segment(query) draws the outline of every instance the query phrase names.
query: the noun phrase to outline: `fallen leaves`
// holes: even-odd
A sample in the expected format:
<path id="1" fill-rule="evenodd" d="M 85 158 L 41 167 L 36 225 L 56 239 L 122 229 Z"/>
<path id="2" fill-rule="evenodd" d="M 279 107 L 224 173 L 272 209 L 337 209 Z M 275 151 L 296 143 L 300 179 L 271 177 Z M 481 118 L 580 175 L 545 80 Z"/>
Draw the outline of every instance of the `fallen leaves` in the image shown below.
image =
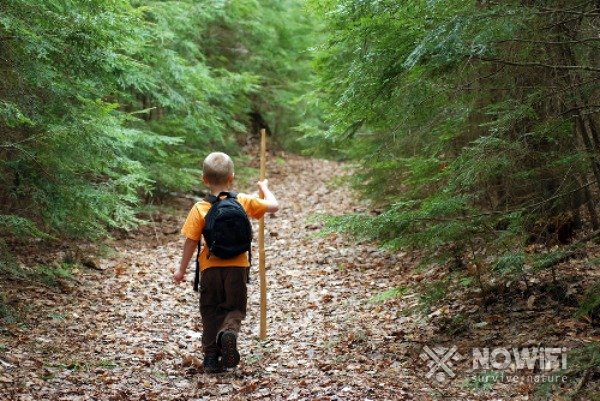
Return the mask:
<path id="1" fill-rule="evenodd" d="M 427 368 L 418 364 L 421 346 L 445 339 L 432 322 L 443 322 L 457 333 L 464 330 L 477 341 L 498 342 L 502 325 L 524 336 L 519 341 L 527 341 L 523 328 L 511 329 L 506 311 L 484 312 L 475 302 L 459 301 L 433 307 L 426 317 L 410 314 L 419 304 L 419 295 L 405 290 L 381 298 L 388 290 L 431 280 L 438 270 L 410 273 L 417 259 L 413 254 L 384 252 L 372 244 L 360 243 L 337 234 L 317 235 L 324 223 L 315 218 L 316 213 L 338 214 L 358 208 L 347 188 L 330 184 L 332 177 L 349 173 L 338 163 L 289 155 L 285 164 L 277 167 L 280 173 L 271 179 L 271 185 L 285 206 L 275 218 L 267 217 L 268 340 L 258 341 L 259 284 L 255 266 L 249 288 L 248 312 L 240 338 L 241 364 L 236 370 L 214 376 L 202 373 L 201 326 L 197 294 L 191 290 L 191 284 L 175 286 L 170 277 L 180 258 L 181 239 L 177 233 L 190 205 L 181 205 L 181 217 L 153 216 L 153 223 L 114 243 L 115 255 L 95 262 L 100 270 L 81 270 L 77 277 L 83 283 L 68 293 L 35 287 L 26 293 L 13 293 L 32 309 L 25 324 L 2 327 L 0 350 L 0 388 L 2 396 L 17 400 L 175 400 L 198 399 L 246 400 L 261 399 L 303 400 L 430 400 L 434 390 L 456 399 L 528 399 L 531 388 L 500 387 L 485 394 L 464 388 L 459 380 L 437 388 L 423 377 Z M 587 326 L 585 322 L 568 320 L 555 324 L 556 335 L 580 336 Z M 527 309 L 540 308 L 540 298 L 532 295 L 526 303 Z M 455 317 L 460 314 L 472 316 L 462 322 Z M 462 340 L 466 347 L 474 340 Z"/>
<path id="2" fill-rule="evenodd" d="M 201 361 L 197 357 L 189 355 L 185 355 L 187 356 L 184 356 L 181 362 L 181 366 L 186 367 L 194 367 L 199 369 L 203 366 Z"/>
<path id="3" fill-rule="evenodd" d="M 114 269 L 114 273 L 116 276 L 120 276 L 126 273 L 127 269 L 127 267 L 125 264 L 121 263 L 122 264 L 118 264 Z"/>

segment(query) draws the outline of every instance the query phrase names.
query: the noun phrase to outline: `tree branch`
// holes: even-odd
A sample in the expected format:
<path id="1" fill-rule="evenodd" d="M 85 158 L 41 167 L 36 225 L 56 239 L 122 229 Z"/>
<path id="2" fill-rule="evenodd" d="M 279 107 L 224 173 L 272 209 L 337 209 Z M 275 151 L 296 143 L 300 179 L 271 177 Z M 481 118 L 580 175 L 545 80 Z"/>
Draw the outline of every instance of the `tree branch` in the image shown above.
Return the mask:
<path id="1" fill-rule="evenodd" d="M 559 114 L 559 116 L 563 116 L 576 111 L 583 110 L 588 110 L 588 114 L 594 114 L 600 111 L 600 105 L 583 105 L 585 106 L 573 107 Z"/>
<path id="2" fill-rule="evenodd" d="M 600 42 L 600 37 L 589 37 L 587 38 L 583 38 L 579 40 L 554 41 L 527 40 L 525 39 L 512 39 L 500 40 L 493 43 L 499 44 L 510 43 L 525 43 L 534 44 L 557 45 L 580 44 L 591 42 Z"/>
<path id="3" fill-rule="evenodd" d="M 575 70 L 595 72 L 600 72 L 600 68 L 582 65 L 555 65 L 536 62 L 518 62 L 492 58 L 488 58 L 477 56 L 472 56 L 482 61 L 507 65 L 519 67 L 527 67 L 542 68 L 558 70 Z"/>
<path id="4" fill-rule="evenodd" d="M 478 218 L 499 215 L 523 211 L 530 209 L 536 209 L 544 204 L 563 197 L 570 195 L 594 184 L 595 182 L 591 181 L 583 185 L 570 191 L 552 196 L 541 201 L 531 204 L 514 208 L 509 210 L 497 210 L 484 212 L 476 214 L 467 215 L 444 218 L 445 217 L 418 217 L 413 219 L 413 221 L 433 222 L 444 223 L 442 222 L 463 221 L 469 221 Z"/>

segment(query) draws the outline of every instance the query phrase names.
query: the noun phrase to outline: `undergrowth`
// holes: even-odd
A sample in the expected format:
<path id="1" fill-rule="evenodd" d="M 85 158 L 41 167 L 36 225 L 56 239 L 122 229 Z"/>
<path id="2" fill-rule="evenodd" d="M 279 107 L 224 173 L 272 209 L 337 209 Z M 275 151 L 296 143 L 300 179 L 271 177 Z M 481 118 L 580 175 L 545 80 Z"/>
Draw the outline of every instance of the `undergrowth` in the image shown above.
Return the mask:
<path id="1" fill-rule="evenodd" d="M 568 365 L 567 369 L 555 372 L 556 375 L 567 377 L 566 383 L 569 389 L 563 389 L 564 384 L 548 383 L 543 383 L 537 387 L 535 395 L 537 400 L 547 400 L 560 389 L 564 390 L 566 394 L 565 399 L 574 400 L 600 400 L 600 344 L 594 343 L 586 346 L 571 350 L 567 355 Z"/>
<path id="2" fill-rule="evenodd" d="M 600 320 L 600 280 L 597 280 L 585 293 L 579 307 L 577 314 L 578 317 L 586 316 L 593 321 Z"/>

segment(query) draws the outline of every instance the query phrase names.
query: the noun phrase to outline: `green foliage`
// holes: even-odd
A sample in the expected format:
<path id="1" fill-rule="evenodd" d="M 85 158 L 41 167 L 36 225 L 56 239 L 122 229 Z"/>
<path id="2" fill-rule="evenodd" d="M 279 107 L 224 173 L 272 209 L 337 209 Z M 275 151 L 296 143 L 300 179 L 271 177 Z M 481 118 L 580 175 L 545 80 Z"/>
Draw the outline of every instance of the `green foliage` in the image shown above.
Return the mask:
<path id="1" fill-rule="evenodd" d="M 315 44 L 315 21 L 305 9 L 304 0 L 236 0 L 238 1 L 215 3 L 215 19 L 206 36 L 202 38 L 208 64 L 219 69 L 225 68 L 234 72 L 255 77 L 255 85 L 247 111 L 261 114 L 275 135 L 274 139 L 286 147 L 298 150 L 300 146 L 297 142 L 299 135 L 295 127 L 304 123 L 308 119 L 318 121 L 318 110 L 303 96 L 312 89 L 313 81 L 313 71 L 310 63 L 313 57 L 308 49 Z"/>
<path id="2" fill-rule="evenodd" d="M 600 345 L 595 343 L 578 348 L 576 348 L 568 352 L 567 356 L 568 366 L 567 370 L 560 370 L 554 373 L 560 379 L 565 375 L 567 379 L 565 383 L 569 384 L 579 380 L 582 385 L 565 392 L 568 399 L 595 399 L 598 394 L 598 386 L 593 377 L 600 367 Z M 535 399 L 544 400 L 556 392 L 556 386 L 560 387 L 564 382 L 561 380 L 544 383 L 536 388 Z M 585 382 L 581 382 L 587 374 L 589 375 Z M 587 392 L 586 387 L 587 384 L 591 387 Z"/>
<path id="3" fill-rule="evenodd" d="M 574 349 L 568 354 L 568 360 L 571 366 L 570 371 L 575 374 L 580 374 L 588 370 L 600 367 L 600 344 L 597 343 L 593 343 L 582 347 Z"/>
<path id="4" fill-rule="evenodd" d="M 0 320 L 4 322 L 5 324 L 9 324 L 18 322 L 18 317 L 15 312 L 7 303 L 4 295 L 0 293 Z M 4 350 L 0 349 L 0 353 Z"/>
<path id="5" fill-rule="evenodd" d="M 525 260 L 525 254 L 522 252 L 508 252 L 497 258 L 493 269 L 501 275 L 512 275 L 510 276 L 519 275 L 523 271 Z"/>
<path id="6" fill-rule="evenodd" d="M 10 251 L 8 247 L 4 242 L 0 240 L 0 275 L 7 276 L 21 277 L 25 277 L 26 273 L 20 268 L 14 256 Z"/>
<path id="7" fill-rule="evenodd" d="M 97 367 L 108 369 L 113 369 L 118 367 L 117 363 L 115 361 L 106 359 L 102 359 L 96 362 L 96 364 Z"/>
<path id="8" fill-rule="evenodd" d="M 12 235 L 16 237 L 25 237 L 29 236 L 44 237 L 49 237 L 37 228 L 34 222 L 28 219 L 13 215 L 0 215 L 0 235 Z"/>
<path id="9" fill-rule="evenodd" d="M 100 244 L 98 251 L 98 255 L 103 258 L 112 258 L 118 255 L 120 253 L 116 249 L 106 244 Z"/>
<path id="10" fill-rule="evenodd" d="M 598 319 L 600 318 L 600 280 L 599 280 L 591 286 L 585 293 L 581 302 L 577 315 L 582 316 L 586 315 Z"/>
<path id="11" fill-rule="evenodd" d="M 141 200 L 175 191 L 189 191 L 199 185 L 199 160 L 213 148 L 237 154 L 237 142 L 247 130 L 251 110 L 262 114 L 282 143 L 294 142 L 291 128 L 316 111 L 308 109 L 299 97 L 307 91 L 311 78 L 309 46 L 315 25 L 303 8 L 303 0 L 245 0 L 230 2 L 183 0 L 179 1 L 95 0 L 80 2 L 69 0 L 34 1 L 17 0 L 0 4 L 0 70 L 3 76 L 0 86 L 0 236 L 64 238 L 75 237 L 99 238 L 112 228 L 130 229 L 140 223 L 137 214 Z"/>
<path id="12" fill-rule="evenodd" d="M 71 279 L 73 275 L 73 269 L 77 267 L 77 265 L 70 263 L 64 262 L 58 266 L 48 266 L 40 265 L 36 267 L 32 273 L 29 274 L 32 279 L 38 280 L 48 285 L 53 286 L 57 285 L 59 280 Z"/>
<path id="13" fill-rule="evenodd" d="M 65 319 L 65 315 L 61 313 L 55 313 L 53 312 L 48 314 L 48 317 L 54 320 L 63 320 Z"/>
<path id="14" fill-rule="evenodd" d="M 390 299 L 399 298 L 405 295 L 409 290 L 407 287 L 399 286 L 401 287 L 395 287 L 385 291 L 372 297 L 370 302 L 375 303 L 379 303 L 384 302 Z"/>
<path id="15" fill-rule="evenodd" d="M 567 251 L 558 250 L 556 251 L 550 252 L 538 255 L 535 256 L 533 260 L 533 268 L 536 270 L 543 270 L 547 268 L 555 265 L 562 260 L 569 254 Z"/>
<path id="16" fill-rule="evenodd" d="M 23 118 L 5 118 L 3 141 L 0 147 L 0 180 L 4 189 L 2 193 L 4 213 L 34 222 L 45 231 L 70 236 L 98 236 L 107 227 L 130 227 L 136 223 L 134 208 L 140 192 L 149 189 L 149 177 L 140 163 L 130 157 L 130 149 L 152 142 L 160 144 L 163 140 L 149 132 L 144 133 L 127 127 L 129 118 L 114 101 L 120 92 L 126 90 L 118 85 L 133 62 L 128 52 L 137 32 L 128 25 L 139 26 L 139 15 L 125 2 L 108 2 L 100 1 L 81 3 L 55 1 L 44 3 L 17 0 L 1 8 L 0 33 L 7 39 L 3 44 L 7 56 L 0 66 L 8 75 L 1 85 L 0 93 L 12 104 L 12 116 L 23 114 Z M 29 226 L 30 235 L 38 234 Z M 12 228 L 13 235 L 19 231 Z"/>
<path id="17" fill-rule="evenodd" d="M 595 142 L 599 141 L 597 98 L 597 56 L 599 42 L 585 44 L 595 17 L 584 14 L 595 6 L 582 0 L 569 5 L 582 12 L 580 19 L 573 19 L 563 2 L 552 0 L 541 5 L 529 2 L 421 1 L 402 2 L 392 1 L 331 0 L 310 2 L 314 13 L 324 17 L 324 44 L 317 49 L 316 65 L 319 87 L 314 96 L 320 99 L 329 127 L 321 134 L 316 127 L 307 137 L 318 145 L 336 149 L 358 166 L 352 183 L 378 212 L 329 218 L 330 230 L 346 231 L 363 238 L 373 239 L 390 248 L 425 247 L 436 251 L 453 246 L 460 257 L 475 257 L 491 274 L 521 276 L 528 262 L 537 267 L 544 263 L 525 256 L 523 249 L 529 242 L 564 242 L 560 229 L 590 216 L 585 205 L 592 207 L 600 182 L 591 175 L 598 172 Z"/>

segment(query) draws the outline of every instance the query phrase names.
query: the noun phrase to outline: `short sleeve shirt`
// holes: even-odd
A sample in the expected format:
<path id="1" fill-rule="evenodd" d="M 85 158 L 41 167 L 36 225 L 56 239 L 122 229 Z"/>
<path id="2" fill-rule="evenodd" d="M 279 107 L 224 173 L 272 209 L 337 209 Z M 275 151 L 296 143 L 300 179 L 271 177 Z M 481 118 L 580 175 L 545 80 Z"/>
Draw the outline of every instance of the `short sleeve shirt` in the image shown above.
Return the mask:
<path id="1" fill-rule="evenodd" d="M 195 204 L 190 211 L 182 228 L 181 233 L 188 238 L 196 241 L 200 241 L 205 223 L 205 217 L 211 206 L 209 202 L 203 200 Z M 233 258 L 227 259 L 221 259 L 212 254 L 209 259 L 207 246 L 203 246 L 199 258 L 201 270 L 212 267 L 249 267 L 249 262 L 248 253 L 243 253 Z M 258 219 L 264 216 L 268 207 L 266 201 L 257 197 L 239 193 L 237 197 L 238 202 L 242 205 L 249 217 Z"/>

